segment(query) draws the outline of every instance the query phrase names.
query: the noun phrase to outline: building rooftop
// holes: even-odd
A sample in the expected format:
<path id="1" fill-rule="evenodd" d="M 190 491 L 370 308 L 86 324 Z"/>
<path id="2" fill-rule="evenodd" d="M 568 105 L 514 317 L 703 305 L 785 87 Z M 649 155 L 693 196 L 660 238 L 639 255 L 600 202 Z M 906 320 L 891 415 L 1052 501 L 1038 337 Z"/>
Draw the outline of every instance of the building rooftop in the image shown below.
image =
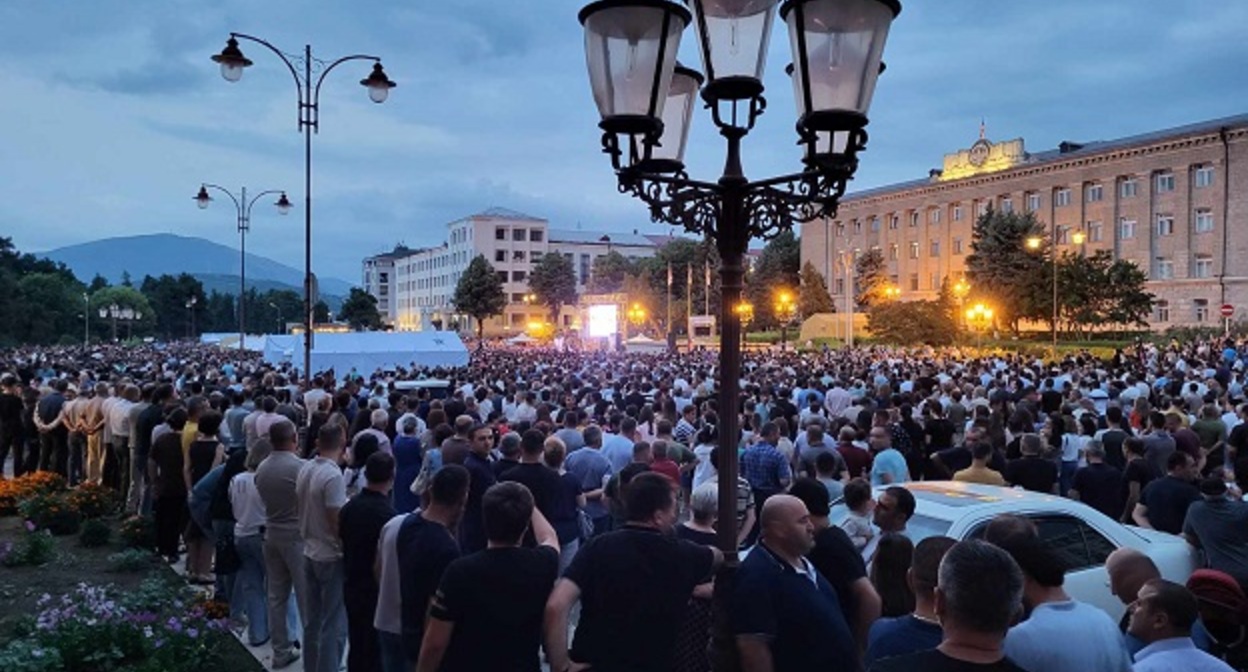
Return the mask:
<path id="1" fill-rule="evenodd" d="M 655 247 L 656 243 L 648 236 L 631 233 L 555 229 L 548 229 L 548 239 L 552 244 L 561 242 L 583 244 L 593 244 Z"/>
<path id="2" fill-rule="evenodd" d="M 492 207 L 488 209 L 470 216 L 470 218 L 518 220 L 523 221 L 546 221 L 546 220 L 503 207 Z"/>
<path id="3" fill-rule="evenodd" d="M 1248 126 L 1248 113 L 1204 121 L 1105 141 L 1073 142 L 1064 142 L 1057 148 L 1029 154 L 1024 162 L 1012 169 L 1033 167 L 1047 163 L 1067 160 L 1071 158 L 1090 156 L 1110 151 L 1151 144 L 1173 138 L 1214 132 L 1224 127 Z M 842 201 L 847 202 L 899 191 L 903 191 L 933 184 L 933 179 L 921 178 L 848 193 Z"/>

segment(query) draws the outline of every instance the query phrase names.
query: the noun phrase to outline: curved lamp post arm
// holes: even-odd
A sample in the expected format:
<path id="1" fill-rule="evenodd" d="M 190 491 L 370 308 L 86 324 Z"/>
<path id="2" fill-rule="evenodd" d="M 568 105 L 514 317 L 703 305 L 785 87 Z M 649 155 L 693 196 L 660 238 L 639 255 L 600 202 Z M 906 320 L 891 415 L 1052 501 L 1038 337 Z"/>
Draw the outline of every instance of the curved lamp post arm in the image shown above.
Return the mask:
<path id="1" fill-rule="evenodd" d="M 305 83 L 300 76 L 294 64 L 289 56 L 269 42 L 261 38 L 242 33 L 230 32 L 231 37 L 244 39 L 259 44 L 263 46 L 275 54 L 286 66 L 291 74 L 296 86 L 300 103 L 304 103 L 304 91 Z"/>
<path id="2" fill-rule="evenodd" d="M 319 104 L 319 94 L 322 84 L 329 73 L 339 65 L 348 61 L 361 60 L 367 60 L 376 63 L 380 62 L 381 58 L 363 54 L 357 54 L 342 57 L 337 59 L 325 66 L 319 75 L 312 91 L 311 104 L 314 106 Z"/>
<path id="3" fill-rule="evenodd" d="M 286 193 L 285 190 L 266 190 L 257 194 L 246 203 L 243 207 L 243 215 L 248 219 L 255 203 L 263 196 L 275 194 L 282 194 Z"/>
<path id="4" fill-rule="evenodd" d="M 202 187 L 219 191 L 229 197 L 236 207 L 236 212 L 240 217 L 244 212 L 243 205 L 235 195 L 228 189 L 219 185 L 208 183 L 201 183 Z"/>

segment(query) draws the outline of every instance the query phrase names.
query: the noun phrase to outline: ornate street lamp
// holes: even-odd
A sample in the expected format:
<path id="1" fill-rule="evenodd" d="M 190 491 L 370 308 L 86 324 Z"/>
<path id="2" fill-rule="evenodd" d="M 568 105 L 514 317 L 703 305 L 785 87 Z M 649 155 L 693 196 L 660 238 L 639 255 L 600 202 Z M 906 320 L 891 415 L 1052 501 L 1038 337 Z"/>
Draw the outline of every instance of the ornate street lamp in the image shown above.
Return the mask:
<path id="1" fill-rule="evenodd" d="M 982 303 L 978 303 L 966 311 L 966 317 L 969 324 L 975 329 L 977 336 L 977 348 L 982 348 L 982 334 L 990 327 L 993 317 L 993 311 Z"/>
<path id="2" fill-rule="evenodd" d="M 832 216 L 857 166 L 857 154 L 865 148 L 867 117 L 889 28 L 901 8 L 897 0 L 785 0 L 779 12 L 789 29 L 798 112 L 796 131 L 805 152 L 799 172 L 751 181 L 741 168 L 740 145 L 766 107 L 762 77 L 777 0 L 687 0 L 692 11 L 667 0 L 598 0 L 580 10 L 591 88 L 601 116 L 602 146 L 616 172 L 619 190 L 644 200 L 654 221 L 670 223 L 715 240 L 721 261 L 720 409 L 735 409 L 739 396 L 741 320 L 735 308 L 741 301 L 746 247 L 751 238 L 769 238 L 801 222 Z M 726 617 L 736 565 L 736 506 L 738 414 L 729 412 L 721 416 L 718 544 L 727 560 L 716 582 L 714 644 L 716 669 L 730 668 L 736 651 Z M 676 55 L 684 26 L 693 23 L 706 76 L 701 95 L 726 146 L 725 169 L 715 182 L 691 180 L 684 170 L 683 151 L 692 113 L 689 76 L 677 70 Z"/>
<path id="3" fill-rule="evenodd" d="M 231 33 L 224 50 L 210 58 L 220 65 L 223 78 L 230 82 L 239 82 L 245 69 L 254 63 L 241 52 L 238 40 L 243 39 L 266 47 L 286 65 L 295 83 L 298 101 L 298 128 L 304 134 L 305 220 L 305 265 L 303 323 L 304 327 L 303 342 L 304 355 L 303 372 L 306 381 L 311 379 L 311 356 L 314 334 L 313 307 L 315 302 L 316 282 L 312 270 L 312 135 L 319 131 L 319 93 L 326 76 L 339 65 L 348 61 L 365 60 L 374 62 L 371 73 L 358 82 L 368 89 L 369 99 L 376 103 L 383 103 L 396 83 L 388 78 L 378 57 L 360 54 L 345 56 L 329 62 L 313 57 L 311 46 L 306 44 L 302 54 L 287 54 L 263 39 L 242 33 Z"/>
<path id="4" fill-rule="evenodd" d="M 245 343 L 246 255 L 246 235 L 250 229 L 250 221 L 252 208 L 261 197 L 272 194 L 281 194 L 274 205 L 280 215 L 287 215 L 293 206 L 288 199 L 284 190 L 268 190 L 260 192 L 249 200 L 246 187 L 242 187 L 237 197 L 227 189 L 216 184 L 204 183 L 194 199 L 200 209 L 206 209 L 213 200 L 209 194 L 208 189 L 217 190 L 227 195 L 236 207 L 237 229 L 240 239 L 240 290 L 238 298 L 239 348 L 241 353 Z"/>
<path id="5" fill-rule="evenodd" d="M 777 295 L 773 313 L 781 325 L 781 352 L 785 349 L 787 341 L 787 326 L 796 314 L 796 303 L 792 294 L 787 290 L 782 290 Z"/>

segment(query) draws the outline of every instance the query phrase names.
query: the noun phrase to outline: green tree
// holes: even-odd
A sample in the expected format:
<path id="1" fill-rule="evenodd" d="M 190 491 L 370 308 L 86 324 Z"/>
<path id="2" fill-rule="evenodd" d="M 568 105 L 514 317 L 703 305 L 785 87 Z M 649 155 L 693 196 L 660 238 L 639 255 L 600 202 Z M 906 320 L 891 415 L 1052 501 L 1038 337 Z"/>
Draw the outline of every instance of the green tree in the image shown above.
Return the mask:
<path id="1" fill-rule="evenodd" d="M 924 344 L 938 346 L 953 343 L 957 333 L 957 326 L 945 304 L 940 301 L 884 301 L 871 306 L 867 311 L 868 323 L 867 327 L 873 336 L 887 342 L 902 345 Z"/>
<path id="2" fill-rule="evenodd" d="M 551 322 L 557 325 L 560 311 L 564 305 L 575 304 L 578 297 L 575 274 L 571 261 L 555 250 L 543 255 L 530 274 L 528 286 L 531 292 L 535 294 L 539 304 L 547 307 Z"/>
<path id="3" fill-rule="evenodd" d="M 833 300 L 828 291 L 825 279 L 816 269 L 809 260 L 803 265 L 800 276 L 801 282 L 798 300 L 798 311 L 801 316 L 808 316 L 819 313 L 831 313 L 836 312 Z"/>
<path id="4" fill-rule="evenodd" d="M 98 335 L 107 334 L 111 337 L 113 321 L 110 316 L 100 317 L 99 313 L 100 309 L 107 310 L 112 306 L 130 310 L 139 318 L 131 321 L 118 321 L 118 335 L 142 336 L 148 334 L 156 323 L 155 311 L 145 295 L 136 289 L 122 285 L 103 288 L 90 294 L 89 309 L 92 333 Z"/>
<path id="5" fill-rule="evenodd" d="M 1017 335 L 1019 319 L 1047 319 L 1051 310 L 1051 287 L 1052 277 L 1050 252 L 1043 225 L 1030 213 L 1002 213 L 990 210 L 975 222 L 972 233 L 971 250 L 965 261 L 969 279 L 978 296 L 990 299 L 1000 321 Z"/>
<path id="6" fill-rule="evenodd" d="M 121 278 L 121 285 L 125 287 L 133 287 L 131 275 L 128 271 L 123 271 Z"/>
<path id="7" fill-rule="evenodd" d="M 478 341 L 482 340 L 485 321 L 490 318 L 502 314 L 507 302 L 502 283 L 493 267 L 483 255 L 478 255 L 471 262 L 459 279 L 452 302 L 457 311 L 468 315 L 476 320 Z"/>
<path id="8" fill-rule="evenodd" d="M 330 322 L 330 312 L 328 304 L 323 300 L 318 300 L 313 305 L 313 322 L 317 324 Z M 302 314 L 302 304 L 298 310 L 298 314 Z M 342 316 L 342 311 L 340 308 L 340 319 Z M 374 299 L 374 308 L 376 303 Z M 345 308 L 345 302 L 343 307 Z"/>
<path id="9" fill-rule="evenodd" d="M 754 322 L 751 326 L 757 328 L 767 328 L 779 324 L 779 317 L 775 314 L 776 294 L 780 289 L 792 290 L 798 287 L 800 282 L 800 243 L 790 229 L 779 234 L 765 245 L 746 281 L 745 296 L 754 307 Z"/>
<path id="10" fill-rule="evenodd" d="M 19 307 L 12 325 L 8 325 L 15 340 L 22 343 L 47 344 L 79 341 L 83 323 L 81 315 L 84 308 L 82 297 L 83 286 L 75 280 L 69 280 L 59 273 L 34 272 L 23 275 L 16 281 Z"/>
<path id="11" fill-rule="evenodd" d="M 856 305 L 861 309 L 868 309 L 879 304 L 887 302 L 886 292 L 890 284 L 882 251 L 877 247 L 873 247 L 857 257 L 855 261 L 853 288 L 846 291 L 853 291 Z"/>
<path id="12" fill-rule="evenodd" d="M 99 274 L 97 272 L 88 286 L 88 292 L 93 293 L 110 286 L 108 280 Z"/>
<path id="13" fill-rule="evenodd" d="M 175 277 L 166 274 L 156 278 L 146 275 L 140 285 L 140 290 L 147 299 L 153 310 L 156 320 L 154 327 L 156 332 L 164 338 L 169 340 L 192 336 L 200 331 L 200 319 L 207 304 L 207 299 L 201 281 L 185 272 Z"/>
<path id="14" fill-rule="evenodd" d="M 593 293 L 615 293 L 621 291 L 626 278 L 637 271 L 636 265 L 617 251 L 613 250 L 604 255 L 594 259 L 587 291 Z"/>
<path id="15" fill-rule="evenodd" d="M 353 287 L 339 311 L 339 319 L 347 323 L 354 330 L 374 330 L 380 328 L 382 323 L 381 316 L 377 308 L 377 299 L 361 288 Z"/>
<path id="16" fill-rule="evenodd" d="M 1108 250 L 1099 250 L 1091 255 L 1065 253 L 1058 260 L 1059 326 L 1074 332 L 1081 338 L 1086 338 L 1089 329 L 1116 325 L 1126 327 L 1138 325 L 1145 326 L 1155 297 L 1144 289 L 1147 275 L 1133 263 L 1123 260 L 1115 261 Z"/>

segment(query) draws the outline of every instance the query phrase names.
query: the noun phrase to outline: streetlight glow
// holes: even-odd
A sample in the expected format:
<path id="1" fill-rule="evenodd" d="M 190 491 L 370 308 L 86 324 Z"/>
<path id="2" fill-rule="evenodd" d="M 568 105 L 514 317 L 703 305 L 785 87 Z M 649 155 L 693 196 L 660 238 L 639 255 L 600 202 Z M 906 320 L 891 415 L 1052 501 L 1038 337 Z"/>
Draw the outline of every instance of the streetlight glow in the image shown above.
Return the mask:
<path id="1" fill-rule="evenodd" d="M 1033 236 L 1026 239 L 1026 248 L 1033 251 L 1038 250 L 1042 247 L 1043 243 L 1043 239 L 1038 236 Z"/>

